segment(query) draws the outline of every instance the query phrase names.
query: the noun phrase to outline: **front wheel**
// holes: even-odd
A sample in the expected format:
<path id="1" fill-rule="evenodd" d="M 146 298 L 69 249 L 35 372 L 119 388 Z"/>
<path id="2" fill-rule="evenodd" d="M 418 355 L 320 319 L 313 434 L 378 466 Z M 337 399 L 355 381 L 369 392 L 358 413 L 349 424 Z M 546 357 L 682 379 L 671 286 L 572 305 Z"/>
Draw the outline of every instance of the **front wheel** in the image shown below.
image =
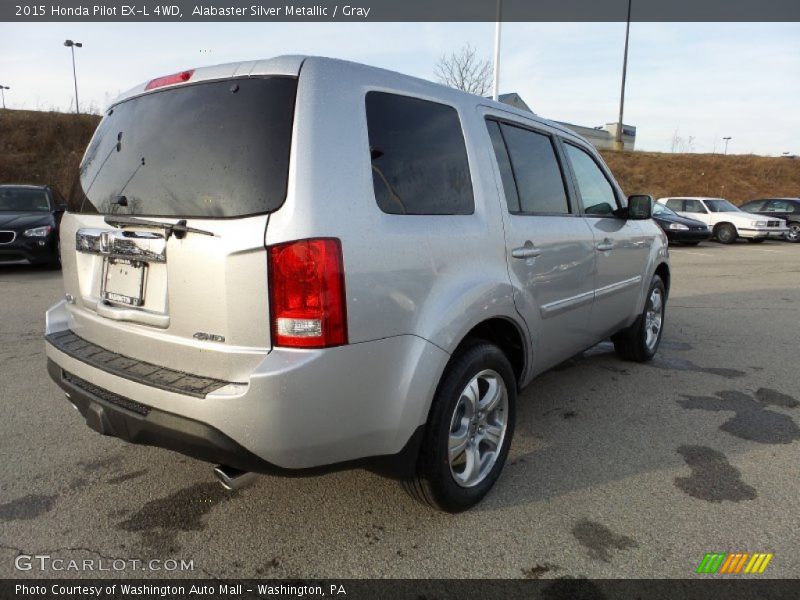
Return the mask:
<path id="1" fill-rule="evenodd" d="M 426 428 L 415 477 L 407 483 L 407 489 L 416 499 L 437 509 L 449 512 L 461 512 L 478 503 L 489 491 L 502 471 L 513 436 L 515 420 L 516 382 L 513 370 L 505 354 L 496 345 L 477 339 L 452 358 L 446 369 L 435 396 Z"/>
<path id="2" fill-rule="evenodd" d="M 647 362 L 654 357 L 658 349 L 663 332 L 666 300 L 666 289 L 660 276 L 654 275 L 650 285 L 644 311 L 630 327 L 611 337 L 616 351 L 623 360 L 639 362 Z"/>
<path id="3" fill-rule="evenodd" d="M 718 242 L 725 244 L 730 244 L 735 242 L 738 237 L 738 233 L 735 227 L 729 224 L 723 224 L 716 227 L 714 231 L 714 234 Z"/>
<path id="4" fill-rule="evenodd" d="M 790 222 L 789 227 L 790 231 L 785 234 L 785 239 L 791 242 L 796 243 L 800 242 L 800 222 Z"/>

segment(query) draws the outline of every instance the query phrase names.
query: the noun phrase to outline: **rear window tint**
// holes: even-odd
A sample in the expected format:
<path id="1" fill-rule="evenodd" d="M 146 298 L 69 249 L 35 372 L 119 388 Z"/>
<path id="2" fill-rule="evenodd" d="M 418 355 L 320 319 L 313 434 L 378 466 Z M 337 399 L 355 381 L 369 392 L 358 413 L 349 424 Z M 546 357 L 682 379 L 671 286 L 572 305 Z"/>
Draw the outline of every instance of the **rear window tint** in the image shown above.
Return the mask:
<path id="1" fill-rule="evenodd" d="M 501 128 L 508 150 L 519 194 L 520 212 L 538 214 L 566 214 L 570 212 L 563 178 L 551 139 L 548 135 L 509 125 L 503 123 Z"/>
<path id="2" fill-rule="evenodd" d="M 378 206 L 384 213 L 410 215 L 461 215 L 474 213 L 474 198 L 465 144 L 458 113 L 450 106 L 410 97 L 381 92 L 369 92 L 366 96 L 366 107 L 374 191 Z"/>
<path id="3" fill-rule="evenodd" d="M 82 212 L 155 216 L 232 217 L 269 212 L 281 207 L 286 195 L 292 129 L 297 80 L 285 77 L 235 79 L 181 86 L 133 98 L 111 108 L 101 123 L 86 153 L 70 203 L 81 206 Z"/>

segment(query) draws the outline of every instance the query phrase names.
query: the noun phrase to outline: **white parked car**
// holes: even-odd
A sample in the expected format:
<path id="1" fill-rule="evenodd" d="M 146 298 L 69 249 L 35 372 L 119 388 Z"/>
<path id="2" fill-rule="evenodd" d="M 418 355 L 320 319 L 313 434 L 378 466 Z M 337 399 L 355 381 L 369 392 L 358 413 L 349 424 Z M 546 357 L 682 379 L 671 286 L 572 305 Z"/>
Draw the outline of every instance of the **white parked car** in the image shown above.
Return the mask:
<path id="1" fill-rule="evenodd" d="M 705 197 L 671 197 L 658 199 L 658 203 L 663 204 L 682 216 L 702 221 L 712 229 L 712 236 L 721 243 L 728 244 L 735 242 L 740 237 L 754 243 L 763 242 L 767 238 L 780 239 L 789 231 L 785 220 L 774 218 L 769 218 L 745 212 L 726 199 Z"/>

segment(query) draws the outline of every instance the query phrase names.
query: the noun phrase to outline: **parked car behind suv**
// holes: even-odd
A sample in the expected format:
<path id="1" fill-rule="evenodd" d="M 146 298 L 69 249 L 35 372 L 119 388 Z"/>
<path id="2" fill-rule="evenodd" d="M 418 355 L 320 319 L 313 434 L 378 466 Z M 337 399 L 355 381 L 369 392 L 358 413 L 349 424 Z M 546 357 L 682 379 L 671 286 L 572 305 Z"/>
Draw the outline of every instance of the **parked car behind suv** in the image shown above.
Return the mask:
<path id="1" fill-rule="evenodd" d="M 708 240 L 711 236 L 711 232 L 705 223 L 696 219 L 687 218 L 679 215 L 663 204 L 656 203 L 653 207 L 653 218 L 665 233 L 669 241 L 690 245 L 697 245 L 702 241 Z"/>
<path id="2" fill-rule="evenodd" d="M 751 216 L 743 211 L 726 199 L 699 197 L 684 197 L 680 198 L 662 198 L 657 201 L 682 216 L 692 218 L 703 222 L 711 228 L 713 237 L 722 244 L 729 244 L 735 242 L 740 237 L 754 243 L 759 243 L 769 238 L 780 239 L 789 231 L 784 220 L 778 219 L 769 219 Z"/>
<path id="3" fill-rule="evenodd" d="M 666 238 L 650 218 L 650 196 L 625 197 L 595 149 L 567 128 L 499 103 L 389 71 L 323 58 L 288 57 L 210 67 L 155 79 L 124 94 L 107 111 L 84 156 L 80 172 L 82 209 L 66 215 L 62 228 L 65 298 L 46 313 L 49 373 L 94 430 L 133 442 L 161 446 L 219 464 L 217 475 L 227 487 L 239 487 L 254 472 L 296 473 L 359 464 L 403 478 L 418 498 L 441 510 L 460 511 L 479 501 L 499 477 L 513 436 L 517 393 L 538 374 L 611 335 L 621 358 L 645 362 L 656 353 L 662 333 L 670 276 Z"/>
<path id="4" fill-rule="evenodd" d="M 785 236 L 787 240 L 795 243 L 800 242 L 800 198 L 769 198 L 749 201 L 740 206 L 743 211 L 768 217 L 779 218 L 785 220 L 789 229 Z"/>
<path id="5" fill-rule="evenodd" d="M 60 264 L 60 255 L 58 229 L 63 214 L 66 208 L 66 202 L 58 192 L 49 186 L 27 185 L 0 185 L 0 265 L 9 264 L 47 264 L 57 268 Z"/>

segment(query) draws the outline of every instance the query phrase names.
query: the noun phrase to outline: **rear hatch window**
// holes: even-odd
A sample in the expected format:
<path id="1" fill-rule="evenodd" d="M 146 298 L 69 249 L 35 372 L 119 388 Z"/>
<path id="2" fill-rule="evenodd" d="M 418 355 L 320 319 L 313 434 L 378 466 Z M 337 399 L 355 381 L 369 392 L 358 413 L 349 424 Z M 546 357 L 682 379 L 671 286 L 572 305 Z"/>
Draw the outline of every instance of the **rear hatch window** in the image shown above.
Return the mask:
<path id="1" fill-rule="evenodd" d="M 297 79 L 284 77 L 265 77 L 223 80 L 176 87 L 130 99 L 109 109 L 87 150 L 73 190 L 72 206 L 80 206 L 80 212 L 89 213 L 198 218 L 235 217 L 271 212 L 281 207 L 286 195 Z"/>

